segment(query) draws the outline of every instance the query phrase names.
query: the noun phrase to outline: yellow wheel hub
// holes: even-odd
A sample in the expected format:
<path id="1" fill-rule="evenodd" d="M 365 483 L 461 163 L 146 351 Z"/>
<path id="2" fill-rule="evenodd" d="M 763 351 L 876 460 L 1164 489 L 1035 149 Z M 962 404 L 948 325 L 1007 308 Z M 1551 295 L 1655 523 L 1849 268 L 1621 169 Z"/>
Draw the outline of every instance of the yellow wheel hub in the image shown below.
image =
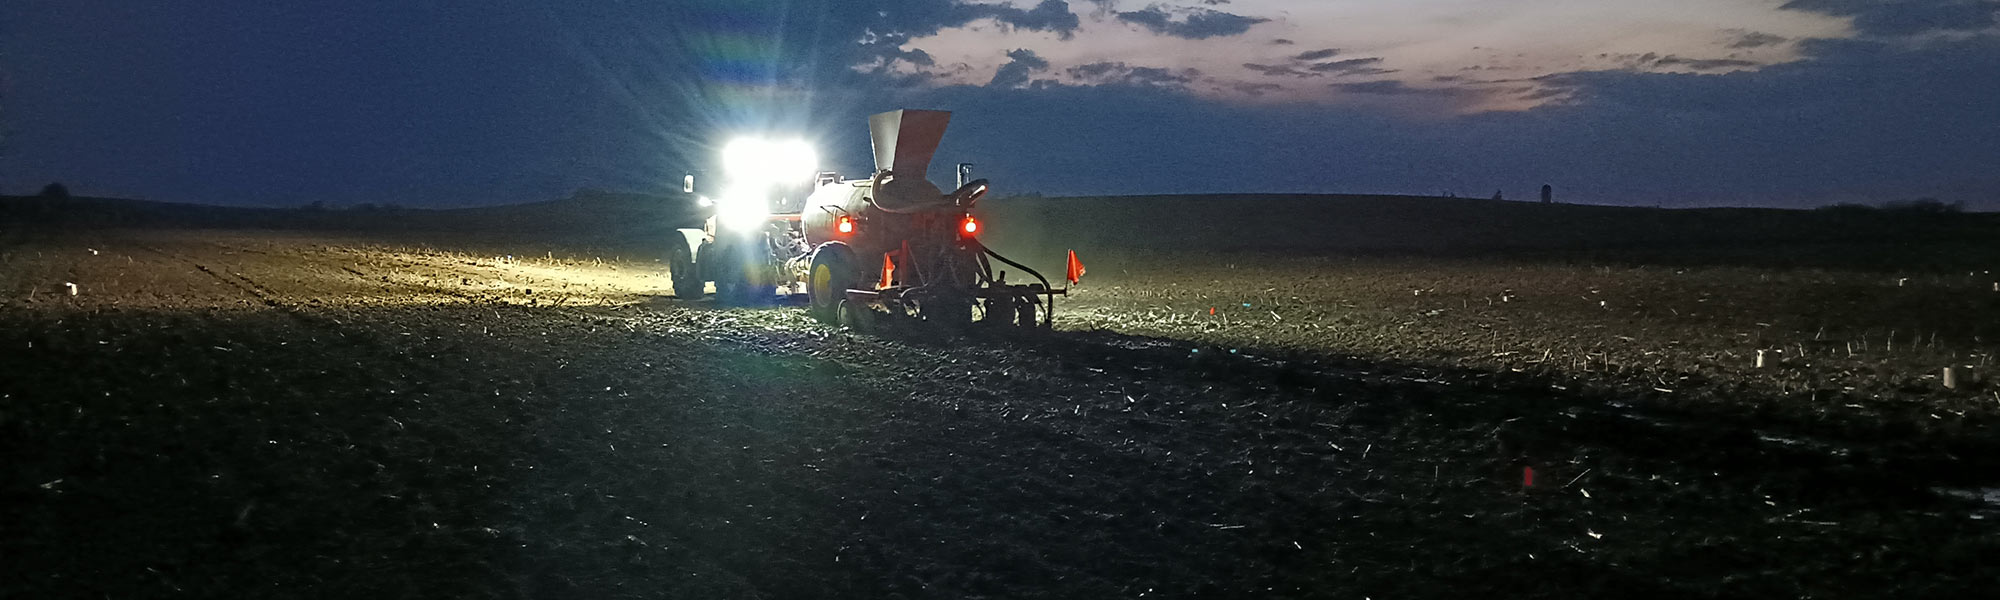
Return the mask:
<path id="1" fill-rule="evenodd" d="M 831 269 L 825 265 L 819 265 L 814 271 L 811 282 L 813 294 L 828 295 L 832 294 L 831 285 Z"/>

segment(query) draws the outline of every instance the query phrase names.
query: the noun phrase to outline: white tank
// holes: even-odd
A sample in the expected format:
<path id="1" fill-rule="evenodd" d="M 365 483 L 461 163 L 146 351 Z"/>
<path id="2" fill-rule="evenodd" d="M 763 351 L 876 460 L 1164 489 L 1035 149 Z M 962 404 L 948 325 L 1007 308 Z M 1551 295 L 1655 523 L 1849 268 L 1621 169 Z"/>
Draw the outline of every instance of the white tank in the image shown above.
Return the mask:
<path id="1" fill-rule="evenodd" d="M 926 179 L 928 167 L 949 123 L 949 111 L 915 110 L 896 110 L 870 116 L 870 128 L 877 176 L 871 178 L 830 183 L 819 187 L 808 197 L 801 215 L 802 232 L 811 247 L 836 240 L 851 245 L 857 258 L 878 255 L 912 236 L 917 214 L 941 212 L 964 212 L 953 199 Z M 837 229 L 842 216 L 852 219 L 854 231 L 843 233 Z"/>

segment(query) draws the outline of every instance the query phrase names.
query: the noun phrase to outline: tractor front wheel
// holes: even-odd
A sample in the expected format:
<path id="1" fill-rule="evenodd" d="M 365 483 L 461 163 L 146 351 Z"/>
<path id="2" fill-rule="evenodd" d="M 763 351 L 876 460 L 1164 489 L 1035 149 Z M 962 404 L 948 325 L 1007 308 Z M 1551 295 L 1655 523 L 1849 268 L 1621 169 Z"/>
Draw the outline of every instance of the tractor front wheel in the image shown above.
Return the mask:
<path id="1" fill-rule="evenodd" d="M 726 243 L 719 242 L 704 244 L 698 259 L 704 263 L 703 272 L 713 279 L 717 299 L 724 304 L 734 306 L 747 306 L 767 298 L 772 289 L 766 285 L 758 275 L 760 264 L 751 262 L 750 253 L 756 250 L 745 243 L 739 241 Z"/>
<path id="2" fill-rule="evenodd" d="M 705 283 L 696 264 L 693 252 L 683 239 L 677 239 L 670 243 L 669 256 L 669 265 L 672 287 L 676 297 L 682 300 L 697 300 L 703 297 L 705 290 Z"/>
<path id="3" fill-rule="evenodd" d="M 847 290 L 855 287 L 858 277 L 851 254 L 844 245 L 828 244 L 815 251 L 808 272 L 809 313 L 814 319 L 827 324 L 838 324 L 840 320 L 840 307 L 847 297 Z"/>

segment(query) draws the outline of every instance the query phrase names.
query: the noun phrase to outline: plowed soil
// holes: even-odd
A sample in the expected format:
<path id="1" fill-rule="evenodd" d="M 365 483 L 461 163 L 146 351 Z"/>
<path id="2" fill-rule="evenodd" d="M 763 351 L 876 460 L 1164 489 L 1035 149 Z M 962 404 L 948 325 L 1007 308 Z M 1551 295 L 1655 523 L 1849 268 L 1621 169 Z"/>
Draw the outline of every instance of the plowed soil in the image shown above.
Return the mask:
<path id="1" fill-rule="evenodd" d="M 817 324 L 794 306 L 725 307 L 671 298 L 666 270 L 651 256 L 567 253 L 502 243 L 424 245 L 320 234 L 146 230 L 0 231 L 0 597 L 1086 598 L 1107 597 L 1973 597 L 1991 593 L 2000 576 L 1999 445 L 1990 427 L 2000 400 L 1982 379 L 1993 303 L 1980 277 L 1917 279 L 1822 271 L 1234 254 L 1101 259 L 1074 296 L 1060 300 L 1057 332 L 863 335 Z M 1947 363 L 1967 374 L 1954 390 L 1935 379 Z"/>

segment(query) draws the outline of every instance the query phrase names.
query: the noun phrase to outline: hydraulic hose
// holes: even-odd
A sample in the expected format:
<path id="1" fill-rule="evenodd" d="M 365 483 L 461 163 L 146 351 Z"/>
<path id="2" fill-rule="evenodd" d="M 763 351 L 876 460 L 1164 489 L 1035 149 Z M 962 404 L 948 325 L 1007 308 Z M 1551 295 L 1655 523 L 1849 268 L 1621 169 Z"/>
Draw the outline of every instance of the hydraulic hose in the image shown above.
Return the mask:
<path id="1" fill-rule="evenodd" d="M 1044 290 L 1053 290 L 1052 286 L 1046 278 L 1037 271 L 1022 264 L 1011 260 L 986 247 L 983 243 L 979 243 L 979 248 L 984 254 L 1028 273 L 1037 279 L 1042 285 Z M 1042 324 L 1043 328 L 1052 325 L 1054 294 L 1048 294 Z"/>

